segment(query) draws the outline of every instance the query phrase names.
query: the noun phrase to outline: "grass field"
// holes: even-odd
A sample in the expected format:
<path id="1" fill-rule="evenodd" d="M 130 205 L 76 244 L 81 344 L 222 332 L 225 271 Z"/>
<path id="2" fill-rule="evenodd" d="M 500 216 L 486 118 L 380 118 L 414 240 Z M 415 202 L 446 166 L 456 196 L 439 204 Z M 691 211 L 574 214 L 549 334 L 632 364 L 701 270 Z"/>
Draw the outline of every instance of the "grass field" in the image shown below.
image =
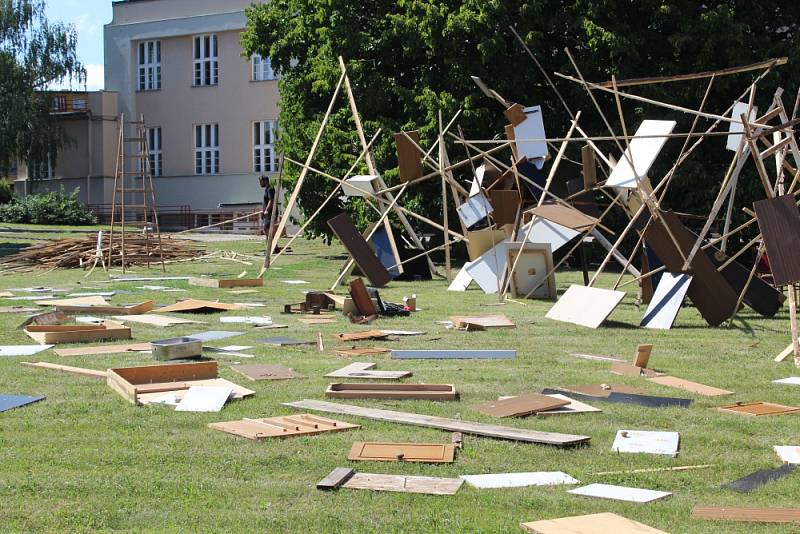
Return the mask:
<path id="1" fill-rule="evenodd" d="M 141 342 L 207 330 L 242 330 L 246 334 L 215 343 L 253 345 L 254 362 L 286 364 L 309 378 L 298 380 L 250 382 L 229 369 L 230 359 L 220 359 L 220 376 L 256 390 L 254 398 L 228 404 L 219 414 L 178 413 L 164 407 L 132 407 L 101 381 L 21 366 L 19 361 L 35 359 L 97 369 L 153 363 L 147 354 L 61 358 L 49 351 L 32 358 L 0 358 L 0 394 L 46 395 L 46 401 L 0 414 L 0 531 L 354 532 L 518 532 L 520 522 L 605 511 L 614 512 L 669 532 L 796 532 L 798 527 L 697 521 L 689 518 L 693 505 L 796 506 L 800 499 L 797 473 L 745 495 L 721 489 L 720 485 L 756 470 L 780 465 L 771 446 L 799 444 L 800 415 L 754 418 L 716 412 L 711 408 L 734 401 L 766 400 L 791 405 L 800 405 L 800 388 L 769 383 L 795 373 L 792 363 L 775 364 L 772 359 L 788 342 L 788 312 L 767 320 L 745 308 L 731 328 L 708 328 L 694 308 L 684 307 L 671 331 L 648 331 L 637 327 L 642 314 L 629 294 L 607 323 L 597 331 L 545 319 L 551 301 L 503 304 L 473 287 L 465 293 L 449 293 L 443 280 L 413 283 L 394 282 L 380 294 L 392 303 L 416 292 L 421 310 L 408 318 L 379 319 L 378 328 L 425 330 L 427 335 L 379 343 L 393 348 L 493 348 L 518 350 L 516 360 L 472 361 L 368 359 L 384 370 L 413 370 L 411 382 L 454 383 L 460 394 L 459 402 L 393 401 L 351 401 L 347 403 L 591 436 L 590 446 L 570 450 L 467 436 L 454 464 L 435 465 L 347 461 L 352 441 L 450 442 L 450 433 L 343 416 L 329 416 L 363 425 L 359 430 L 313 437 L 255 442 L 206 428 L 210 422 L 296 413 L 280 403 L 304 398 L 321 399 L 328 381 L 323 375 L 349 362 L 334 355 L 335 333 L 360 329 L 339 316 L 337 324 L 311 327 L 281 313 L 284 303 L 301 301 L 304 289 L 328 289 L 344 259 L 341 247 L 303 241 L 277 263 L 256 295 L 230 295 L 227 290 L 191 287 L 182 281 L 162 284 L 190 290 L 184 294 L 135 290 L 142 283 L 109 283 L 108 275 L 98 269 L 88 279 L 80 269 L 0 276 L 0 289 L 41 285 L 77 290 L 126 290 L 112 299 L 115 304 L 150 299 L 164 305 L 186 296 L 267 303 L 267 307 L 230 314 L 269 315 L 290 330 L 262 332 L 218 321 L 219 314 L 201 317 L 208 325 L 184 325 L 166 329 L 132 324 L 135 341 Z M 644 506 L 567 495 L 567 487 L 479 490 L 466 485 L 455 495 L 447 497 L 345 490 L 325 494 L 314 485 L 337 466 L 368 472 L 453 477 L 463 474 L 561 470 L 586 483 L 599 482 L 675 492 L 671 499 Z M 696 398 L 692 407 L 656 409 L 596 402 L 604 413 L 498 421 L 470 410 L 474 403 L 574 383 L 626 383 L 661 395 Z M 676 376 L 735 391 L 732 397 L 708 398 L 608 373 L 609 363 L 574 359 L 572 351 L 632 357 L 637 343 L 654 343 L 650 366 Z M 613 453 L 610 445 L 618 429 L 669 430 L 681 433 L 681 450 L 678 458 Z M 517 329 L 470 333 L 448 330 L 435 322 L 455 313 L 504 313 L 517 323 Z M 168 266 L 168 275 L 236 275 L 246 268 L 255 275 L 258 261 L 251 267 L 218 260 Z M 321 330 L 327 343 L 324 355 L 314 347 L 276 348 L 255 343 L 256 338 L 278 335 L 314 339 Z M 1 344 L 28 344 L 32 341 L 15 327 L 24 319 L 18 314 L 0 314 Z M 595 476 L 595 472 L 714 463 L 705 470 Z M 207 247 L 256 254 L 262 249 L 260 240 L 231 243 L 209 243 Z M 579 272 L 558 272 L 559 291 L 582 279 Z M 310 284 L 296 287 L 281 280 L 306 279 Z M 20 233 L 13 243 L 38 236 L 34 233 Z M 613 284 L 613 275 L 601 277 L 601 287 Z"/>

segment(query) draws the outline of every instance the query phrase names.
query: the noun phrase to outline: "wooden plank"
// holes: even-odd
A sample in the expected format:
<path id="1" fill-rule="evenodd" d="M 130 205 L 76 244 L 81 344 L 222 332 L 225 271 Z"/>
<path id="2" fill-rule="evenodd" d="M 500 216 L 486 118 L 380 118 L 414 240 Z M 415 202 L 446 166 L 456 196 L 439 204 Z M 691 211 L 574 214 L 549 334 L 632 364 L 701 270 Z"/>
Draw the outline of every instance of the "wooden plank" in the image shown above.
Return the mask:
<path id="1" fill-rule="evenodd" d="M 354 278 L 348 285 L 348 289 L 354 304 L 359 313 L 367 317 L 377 315 L 377 308 L 375 304 L 372 300 L 361 278 Z"/>
<path id="2" fill-rule="evenodd" d="M 151 351 L 151 343 L 137 343 L 135 344 L 129 344 L 109 345 L 86 347 L 76 348 L 54 349 L 54 354 L 63 357 L 94 355 L 100 355 L 117 354 L 129 352 Z"/>
<path id="3" fill-rule="evenodd" d="M 336 468 L 316 485 L 317 489 L 324 490 L 333 490 L 337 489 L 356 473 L 352 468 Z"/>
<path id="4" fill-rule="evenodd" d="M 639 503 L 648 503 L 662 500 L 672 496 L 671 492 L 626 487 L 606 484 L 596 483 L 567 491 L 568 493 L 576 495 L 628 502 Z"/>
<path id="5" fill-rule="evenodd" d="M 773 285 L 780 286 L 800 281 L 800 233 L 800 212 L 795 202 L 794 195 L 785 195 L 769 199 L 761 200 L 754 203 L 758 223 L 766 248 L 773 277 Z"/>
<path id="6" fill-rule="evenodd" d="M 608 384 L 580 384 L 578 385 L 568 385 L 561 388 L 566 391 L 573 392 L 580 394 L 597 397 L 608 397 L 611 393 L 634 394 L 646 395 L 644 390 L 632 386 Z"/>
<path id="7" fill-rule="evenodd" d="M 370 281 L 373 286 L 382 287 L 392 280 L 391 274 L 386 269 L 369 246 L 367 242 L 354 225 L 348 214 L 343 213 L 327 221 L 328 225 L 350 254 L 361 271 Z"/>
<path id="8" fill-rule="evenodd" d="M 576 484 L 580 482 L 564 472 L 556 471 L 554 472 L 529 472 L 507 473 L 500 473 L 473 475 L 461 475 L 460 478 L 464 479 L 468 484 L 474 487 L 484 489 L 518 487 L 559 485 L 570 484 Z"/>
<path id="9" fill-rule="evenodd" d="M 450 316 L 449 319 L 456 328 L 466 328 L 469 330 L 471 325 L 475 329 L 508 328 L 516 328 L 516 325 L 505 315 L 499 314 L 497 315 L 460 316 Z"/>
<path id="10" fill-rule="evenodd" d="M 734 392 L 678 378 L 670 376 L 661 376 L 657 377 L 649 378 L 650 381 L 661 385 L 685 390 L 699 395 L 708 396 L 717 396 L 734 394 Z"/>
<path id="11" fill-rule="evenodd" d="M 547 203 L 533 208 L 528 211 L 536 216 L 565 227 L 580 232 L 588 231 L 599 223 L 598 219 L 587 215 L 580 211 L 564 204 L 552 203 Z"/>
<path id="12" fill-rule="evenodd" d="M 512 397 L 491 402 L 478 404 L 471 407 L 474 410 L 487 415 L 503 418 L 506 417 L 520 417 L 561 407 L 569 404 L 570 401 L 535 393 Z"/>
<path id="13" fill-rule="evenodd" d="M 697 505 L 692 510 L 692 517 L 698 519 L 720 521 L 757 522 L 774 523 L 787 523 L 800 522 L 800 509 L 796 508 L 762 508 L 740 507 L 723 507 L 701 506 Z"/>
<path id="14" fill-rule="evenodd" d="M 594 328 L 598 328 L 609 316 L 625 297 L 625 292 L 603 289 L 572 284 L 556 303 L 547 312 L 546 317 L 555 320 Z"/>
<path id="15" fill-rule="evenodd" d="M 138 315 L 146 313 L 153 310 L 155 304 L 153 300 L 149 300 L 141 303 L 121 306 L 101 305 L 55 305 L 57 310 L 67 313 L 86 313 L 102 315 L 118 315 L 122 316 L 129 315 Z"/>
<path id="16" fill-rule="evenodd" d="M 515 103 L 510 106 L 505 110 L 504 114 L 512 126 L 517 126 L 526 120 L 527 116 L 522 105 Z"/>
<path id="17" fill-rule="evenodd" d="M 438 495 L 452 495 L 456 493 L 463 483 L 463 479 L 454 479 L 430 477 L 392 475 L 363 473 L 356 473 L 342 485 L 343 488 L 367 490 Z"/>
<path id="18" fill-rule="evenodd" d="M 64 326 L 60 325 L 50 326 L 28 326 L 23 331 L 30 337 L 36 341 L 43 344 L 71 343 L 88 342 L 104 340 L 125 339 L 131 339 L 131 328 L 109 321 L 99 325 L 74 325 Z"/>
<path id="19" fill-rule="evenodd" d="M 788 406 L 766 402 L 756 401 L 758 402 L 738 403 L 732 405 L 719 407 L 716 409 L 719 411 L 735 413 L 750 416 L 766 416 L 783 415 L 793 413 L 800 411 L 800 407 L 796 407 Z"/>
<path id="20" fill-rule="evenodd" d="M 286 416 L 258 419 L 245 419 L 234 421 L 211 423 L 207 427 L 243 437 L 256 440 L 271 438 L 278 438 L 315 435 L 326 432 L 335 432 L 344 431 L 360 427 L 360 425 L 353 424 L 315 416 L 308 414 L 293 416 Z"/>
<path id="21" fill-rule="evenodd" d="M 391 350 L 391 359 L 512 359 L 516 357 L 516 350 L 470 350 L 472 349 L 458 350 L 419 349 L 421 350 Z"/>
<path id="22" fill-rule="evenodd" d="M 468 240 L 466 244 L 469 257 L 471 261 L 476 261 L 484 254 L 506 239 L 506 235 L 503 230 L 499 230 L 483 229 L 484 230 L 468 231 L 466 235 Z"/>
<path id="23" fill-rule="evenodd" d="M 669 534 L 665 531 L 659 530 L 638 522 L 612 513 L 601 513 L 522 523 L 521 528 L 539 534 Z"/>
<path id="24" fill-rule="evenodd" d="M 378 339 L 384 339 L 389 336 L 379 330 L 371 330 L 369 331 L 360 332 L 338 333 L 335 337 L 341 341 L 349 342 L 350 341 L 356 341 Z"/>
<path id="25" fill-rule="evenodd" d="M 136 314 L 123 316 L 114 316 L 113 318 L 118 320 L 165 327 L 182 324 L 195 324 L 202 322 L 178 317 L 172 317 L 146 314 L 142 315 Z"/>
<path id="26" fill-rule="evenodd" d="M 391 349 L 379 347 L 357 347 L 359 348 L 337 349 L 335 351 L 337 355 L 347 357 L 356 357 L 378 355 L 390 353 Z"/>
<path id="27" fill-rule="evenodd" d="M 26 366 L 54 370 L 72 374 L 105 380 L 107 377 L 107 372 L 97 370 L 75 367 L 44 362 L 21 362 L 21 364 Z"/>
<path id="28" fill-rule="evenodd" d="M 646 368 L 652 351 L 653 345 L 651 344 L 639 344 L 637 347 L 637 351 L 635 356 L 633 365 L 642 368 Z"/>
<path id="29" fill-rule="evenodd" d="M 613 363 L 610 369 L 611 373 L 630 376 L 637 376 L 656 377 L 664 375 L 662 373 L 634 365 L 625 363 Z"/>
<path id="30" fill-rule="evenodd" d="M 676 432 L 650 431 L 630 430 L 619 430 L 616 435 L 612 447 L 612 451 L 623 453 L 644 453 L 670 456 L 674 457 L 677 456 L 680 442 L 680 435 Z"/>
<path id="31" fill-rule="evenodd" d="M 154 310 L 154 312 L 159 313 L 177 312 L 186 313 L 203 313 L 238 310 L 246 309 L 246 306 L 241 304 L 233 304 L 194 299 L 188 299 Z"/>
<path id="32" fill-rule="evenodd" d="M 455 454 L 455 446 L 451 444 L 392 443 L 388 442 L 354 442 L 348 455 L 348 460 L 355 461 L 389 461 L 435 463 L 453 463 Z"/>
<path id="33" fill-rule="evenodd" d="M 582 402 L 560 394 L 549 394 L 547 396 L 568 401 L 570 403 L 559 408 L 554 409 L 537 413 L 536 416 L 540 417 L 562 415 L 570 415 L 586 413 L 597 413 L 602 412 L 602 410 Z"/>
<path id="34" fill-rule="evenodd" d="M 332 398 L 353 399 L 371 398 L 378 399 L 414 399 L 446 401 L 455 401 L 458 395 L 453 384 L 394 384 L 372 383 L 334 383 L 329 385 L 325 393 L 326 397 Z"/>
<path id="35" fill-rule="evenodd" d="M 587 144 L 581 147 L 581 157 L 584 191 L 590 191 L 597 185 L 596 166 L 594 155 L 594 150 L 591 145 Z"/>
<path id="36" fill-rule="evenodd" d="M 334 378 L 353 378 L 376 379 L 396 380 L 412 376 L 413 373 L 408 371 L 382 371 L 372 370 L 376 365 L 375 363 L 361 362 L 354 362 L 342 368 L 325 375 L 325 377 Z"/>
<path id="37" fill-rule="evenodd" d="M 264 380 L 278 380 L 300 378 L 305 378 L 305 376 L 300 374 L 289 368 L 279 364 L 241 364 L 231 366 L 232 370 L 253 381 Z"/>
<path id="38" fill-rule="evenodd" d="M 417 147 L 419 145 L 420 139 L 418 131 L 396 132 L 394 137 L 397 153 L 399 172 L 401 182 L 408 182 L 421 178 L 423 174 L 422 159 L 422 155 Z"/>
<path id="39" fill-rule="evenodd" d="M 492 213 L 492 218 L 498 227 L 508 224 L 514 224 L 521 199 L 518 191 L 514 190 L 507 190 L 493 189 L 489 191 L 490 197 L 490 201 L 494 209 Z"/>
<path id="40" fill-rule="evenodd" d="M 190 277 L 188 281 L 189 285 L 196 286 L 216 288 L 256 287 L 263 287 L 263 278 L 255 278 L 251 279 L 247 278 L 219 279 L 195 277 Z"/>
<path id="41" fill-rule="evenodd" d="M 283 404 L 295 408 L 362 417 L 374 420 L 388 421 L 403 424 L 433 428 L 449 431 L 516 441 L 546 444 L 560 446 L 573 446 L 586 443 L 591 439 L 589 436 L 573 435 L 546 432 L 451 419 L 411 413 L 377 409 L 305 399 Z"/>

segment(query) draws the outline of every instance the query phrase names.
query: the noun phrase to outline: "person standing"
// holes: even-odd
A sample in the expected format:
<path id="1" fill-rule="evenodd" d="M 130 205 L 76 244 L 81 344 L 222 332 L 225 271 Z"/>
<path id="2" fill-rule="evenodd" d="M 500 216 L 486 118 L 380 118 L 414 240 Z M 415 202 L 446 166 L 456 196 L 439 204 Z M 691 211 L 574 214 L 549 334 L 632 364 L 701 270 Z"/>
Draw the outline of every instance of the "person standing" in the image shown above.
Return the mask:
<path id="1" fill-rule="evenodd" d="M 271 186 L 269 177 L 265 175 L 261 175 L 259 179 L 260 185 L 264 189 L 264 193 L 262 203 L 262 209 L 260 214 L 262 225 L 262 230 L 265 236 L 271 229 L 271 219 L 273 207 L 273 203 L 275 202 L 275 189 Z"/>

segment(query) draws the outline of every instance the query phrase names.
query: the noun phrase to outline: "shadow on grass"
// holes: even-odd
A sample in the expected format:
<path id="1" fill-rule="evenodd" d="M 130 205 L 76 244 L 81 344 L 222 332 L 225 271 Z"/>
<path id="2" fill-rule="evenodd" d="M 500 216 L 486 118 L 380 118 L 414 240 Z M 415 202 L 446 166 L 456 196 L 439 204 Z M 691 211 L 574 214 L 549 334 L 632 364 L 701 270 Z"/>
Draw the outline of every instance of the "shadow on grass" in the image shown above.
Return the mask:
<path id="1" fill-rule="evenodd" d="M 22 250 L 30 246 L 32 243 L 20 243 L 2 242 L 0 245 L 0 257 L 8 256 L 19 253 Z"/>

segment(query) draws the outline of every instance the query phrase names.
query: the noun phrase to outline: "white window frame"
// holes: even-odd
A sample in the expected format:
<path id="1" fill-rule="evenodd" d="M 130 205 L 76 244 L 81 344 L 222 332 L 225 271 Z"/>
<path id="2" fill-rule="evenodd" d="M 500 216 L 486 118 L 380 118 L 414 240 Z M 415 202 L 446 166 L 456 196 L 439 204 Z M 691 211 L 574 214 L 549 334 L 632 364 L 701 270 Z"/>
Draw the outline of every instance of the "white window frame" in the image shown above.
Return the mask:
<path id="1" fill-rule="evenodd" d="M 137 48 L 137 87 L 138 91 L 153 91 L 161 89 L 161 40 L 139 41 Z"/>
<path id="2" fill-rule="evenodd" d="M 158 177 L 163 175 L 163 146 L 162 127 L 153 127 L 147 129 L 147 142 L 149 162 L 151 175 L 154 177 Z"/>
<path id="3" fill-rule="evenodd" d="M 251 58 L 252 68 L 252 81 L 272 81 L 278 79 L 271 65 L 271 59 L 268 57 L 264 57 L 258 54 L 253 54 Z"/>
<path id="4" fill-rule="evenodd" d="M 267 120 L 263 121 L 254 121 L 252 129 L 253 159 L 253 173 L 268 173 L 277 172 L 277 157 L 275 148 L 275 144 L 278 126 L 276 120 Z"/>
<path id="5" fill-rule="evenodd" d="M 51 154 L 47 153 L 47 161 L 37 162 L 32 162 L 28 169 L 28 179 L 54 179 L 54 170 L 53 170 Z M 38 175 L 42 170 L 46 170 L 46 174 L 40 176 Z M 45 168 L 45 162 L 47 167 Z"/>
<path id="6" fill-rule="evenodd" d="M 194 149 L 194 163 L 195 175 L 215 175 L 220 173 L 219 126 L 218 122 L 212 124 L 196 124 L 193 129 Z"/>
<path id="7" fill-rule="evenodd" d="M 193 86 L 197 87 L 219 85 L 218 40 L 217 34 L 205 34 L 194 36 L 193 41 Z"/>

